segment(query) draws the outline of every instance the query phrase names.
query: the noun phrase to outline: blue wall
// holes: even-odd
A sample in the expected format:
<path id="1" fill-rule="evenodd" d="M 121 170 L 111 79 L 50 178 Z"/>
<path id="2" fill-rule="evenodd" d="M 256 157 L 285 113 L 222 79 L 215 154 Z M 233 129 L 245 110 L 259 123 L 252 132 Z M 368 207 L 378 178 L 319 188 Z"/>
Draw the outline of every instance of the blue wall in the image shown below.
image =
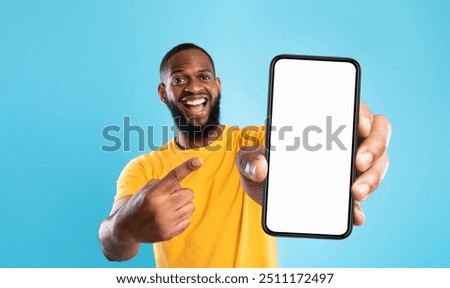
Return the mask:
<path id="1" fill-rule="evenodd" d="M 124 128 L 123 117 L 130 117 L 131 124 L 145 127 L 153 125 L 158 132 L 163 125 L 172 125 L 170 114 L 157 97 L 158 67 L 161 58 L 168 49 L 181 42 L 195 42 L 212 53 L 223 84 L 222 119 L 224 123 L 242 125 L 264 123 L 266 108 L 268 65 L 274 54 L 286 53 L 356 57 L 362 67 L 362 98 L 374 112 L 386 114 L 392 122 L 393 132 L 390 149 L 391 166 L 383 184 L 364 206 L 367 219 L 365 226 L 355 228 L 351 237 L 343 241 L 300 239 L 279 239 L 280 265 L 286 267 L 450 267 L 450 217 L 449 168 L 449 104 L 448 91 L 450 27 L 448 20 L 449 3 L 444 1 L 315 1 L 43 1 L 2 1 L 0 5 L 0 173 L 1 177 L 0 242 L 0 267 L 154 267 L 151 245 L 146 245 L 134 260 L 124 263 L 109 263 L 101 253 L 97 239 L 98 226 L 110 209 L 115 191 L 115 181 L 123 166 L 139 153 L 136 131 L 132 135 L 131 151 L 104 152 L 101 147 L 112 144 L 101 137 L 103 129 L 111 124 Z M 162 144 L 163 136 L 154 132 L 152 144 Z"/>

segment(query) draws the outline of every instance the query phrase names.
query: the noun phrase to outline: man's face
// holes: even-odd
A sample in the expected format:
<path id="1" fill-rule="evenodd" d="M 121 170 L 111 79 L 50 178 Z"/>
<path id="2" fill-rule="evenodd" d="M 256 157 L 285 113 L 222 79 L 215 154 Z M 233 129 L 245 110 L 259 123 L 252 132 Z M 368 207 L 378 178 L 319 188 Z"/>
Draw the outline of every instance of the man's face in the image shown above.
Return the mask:
<path id="1" fill-rule="evenodd" d="M 167 63 L 167 67 L 162 74 L 162 83 L 159 85 L 158 90 L 160 97 L 168 106 L 177 125 L 180 130 L 189 132 L 187 127 L 179 127 L 188 125 L 198 131 L 209 125 L 210 126 L 218 124 L 219 102 L 221 87 L 220 79 L 215 77 L 213 66 L 207 55 L 197 49 L 189 49 L 178 53 L 171 57 Z"/>

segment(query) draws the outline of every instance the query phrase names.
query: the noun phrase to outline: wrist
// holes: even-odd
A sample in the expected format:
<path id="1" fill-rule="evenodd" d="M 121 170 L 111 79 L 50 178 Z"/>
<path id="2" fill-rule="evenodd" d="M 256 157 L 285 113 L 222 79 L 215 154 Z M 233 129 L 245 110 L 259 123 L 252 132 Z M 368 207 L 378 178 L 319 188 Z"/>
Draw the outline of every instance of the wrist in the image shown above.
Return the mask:
<path id="1" fill-rule="evenodd" d="M 130 246 L 135 245 L 139 243 L 139 241 L 133 236 L 129 226 L 125 220 L 121 219 L 117 219 L 120 217 L 117 217 L 119 213 L 117 213 L 110 219 L 112 222 L 111 228 L 112 227 L 110 235 L 111 235 L 111 239 L 116 245 L 125 246 Z"/>

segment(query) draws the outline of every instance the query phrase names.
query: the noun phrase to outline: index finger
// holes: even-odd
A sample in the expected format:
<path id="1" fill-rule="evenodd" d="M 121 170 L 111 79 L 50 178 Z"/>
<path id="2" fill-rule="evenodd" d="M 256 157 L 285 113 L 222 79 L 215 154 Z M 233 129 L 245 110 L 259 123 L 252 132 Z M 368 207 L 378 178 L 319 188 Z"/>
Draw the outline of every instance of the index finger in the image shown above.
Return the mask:
<path id="1" fill-rule="evenodd" d="M 198 157 L 194 157 L 186 161 L 172 170 L 163 178 L 161 180 L 158 184 L 159 187 L 170 192 L 185 178 L 191 173 L 196 170 L 203 165 L 202 159 Z"/>

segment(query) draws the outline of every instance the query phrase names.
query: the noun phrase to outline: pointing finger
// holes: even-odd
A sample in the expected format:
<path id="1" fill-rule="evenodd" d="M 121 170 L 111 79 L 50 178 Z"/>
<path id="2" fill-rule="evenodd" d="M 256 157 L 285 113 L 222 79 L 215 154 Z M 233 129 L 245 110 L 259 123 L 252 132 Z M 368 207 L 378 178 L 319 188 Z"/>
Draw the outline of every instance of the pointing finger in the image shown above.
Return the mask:
<path id="1" fill-rule="evenodd" d="M 161 188 L 171 193 L 173 189 L 178 186 L 179 183 L 191 173 L 196 170 L 204 164 L 201 158 L 195 157 L 196 158 L 191 158 L 183 163 L 172 170 L 163 178 L 161 180 L 158 185 Z"/>

